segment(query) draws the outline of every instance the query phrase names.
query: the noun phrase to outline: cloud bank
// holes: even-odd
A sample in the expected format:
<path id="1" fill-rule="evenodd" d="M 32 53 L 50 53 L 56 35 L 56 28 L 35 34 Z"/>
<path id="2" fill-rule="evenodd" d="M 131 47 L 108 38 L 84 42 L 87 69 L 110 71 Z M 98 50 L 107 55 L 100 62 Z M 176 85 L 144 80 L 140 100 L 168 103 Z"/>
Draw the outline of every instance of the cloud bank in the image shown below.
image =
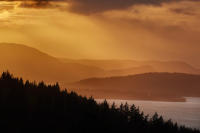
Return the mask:
<path id="1" fill-rule="evenodd" d="M 174 2 L 187 1 L 192 1 L 190 0 L 29 0 L 31 1 L 23 0 L 4 0 L 7 1 L 19 1 L 23 2 L 21 4 L 22 7 L 33 8 L 39 8 L 54 7 L 58 7 L 57 3 L 60 2 L 64 2 L 68 4 L 68 9 L 73 12 L 83 14 L 89 14 L 102 12 L 112 10 L 117 10 L 126 9 L 132 6 L 137 5 L 150 5 L 159 6 L 163 4 L 164 3 Z M 200 0 L 196 0 L 194 1 L 198 1 Z"/>
<path id="2" fill-rule="evenodd" d="M 70 8 L 71 11 L 79 13 L 84 13 L 89 14 L 98 12 L 102 12 L 110 10 L 117 10 L 126 9 L 134 5 L 155 5 L 157 6 L 162 4 L 162 3 L 179 1 L 181 0 L 69 0 Z"/>

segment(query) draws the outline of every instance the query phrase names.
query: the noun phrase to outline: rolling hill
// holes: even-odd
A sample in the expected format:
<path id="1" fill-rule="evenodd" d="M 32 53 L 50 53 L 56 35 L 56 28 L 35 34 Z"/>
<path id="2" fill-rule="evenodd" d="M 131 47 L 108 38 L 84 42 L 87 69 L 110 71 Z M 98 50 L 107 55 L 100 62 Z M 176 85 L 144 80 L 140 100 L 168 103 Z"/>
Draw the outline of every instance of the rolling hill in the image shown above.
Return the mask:
<path id="1" fill-rule="evenodd" d="M 183 73 L 196 74 L 200 74 L 200 70 L 192 66 L 191 65 L 181 61 L 145 61 L 127 60 L 76 60 L 64 59 L 60 59 L 61 61 L 69 63 L 77 63 L 85 65 L 93 66 L 98 67 L 105 70 L 109 71 L 113 72 L 112 71 L 117 69 L 118 70 L 117 73 L 124 71 L 123 75 L 136 74 L 144 73 L 149 72 L 176 72 Z M 141 69 L 139 71 L 135 70 L 133 70 L 133 68 L 137 69 Z M 115 75 L 108 75 L 110 76 L 114 76 L 117 74 L 113 73 Z M 130 71 L 130 72 L 128 71 L 129 69 Z M 147 67 L 148 65 L 148 69 Z M 115 70 L 114 72 L 116 72 Z M 142 69 L 143 68 L 145 69 Z"/>
<path id="2" fill-rule="evenodd" d="M 163 77 L 164 76 L 159 77 L 160 79 L 158 80 L 154 77 L 155 73 L 152 75 L 142 73 L 157 72 L 175 72 L 194 73 L 198 73 L 197 69 L 183 62 L 170 62 L 148 61 L 144 62 L 140 61 L 114 60 L 78 60 L 62 59 L 51 56 L 34 48 L 29 47 L 24 45 L 16 44 L 0 43 L 0 72 L 8 70 L 15 75 L 22 77 L 29 80 L 44 81 L 50 83 L 59 82 L 62 88 L 82 88 L 77 90 L 82 94 L 90 96 L 91 95 L 98 97 L 107 98 L 119 98 L 128 99 L 132 98 L 147 99 L 151 99 L 155 96 L 160 98 L 163 97 L 166 99 L 166 97 L 170 97 L 175 95 L 179 98 L 182 96 L 199 96 L 199 91 L 196 90 L 200 85 L 196 83 L 196 79 L 192 79 L 179 81 L 178 79 L 183 78 L 189 76 L 187 74 L 180 76 L 176 79 L 173 74 L 167 74 Z M 183 94 L 180 89 L 187 89 L 183 91 L 185 91 L 187 95 Z M 68 84 L 82 80 L 81 81 L 77 84 Z M 159 92 L 155 93 L 156 88 Z M 190 77 L 196 77 L 194 74 Z M 170 90 L 168 91 L 162 91 L 160 90 Z M 104 78 L 106 77 L 112 77 L 110 78 Z M 146 80 L 148 79 L 154 79 L 152 80 Z M 189 92 L 191 88 L 192 92 Z M 155 80 L 157 82 L 152 82 Z M 83 80 L 84 79 L 89 79 L 87 80 Z M 171 90 L 174 88 L 174 91 Z M 171 94 L 173 91 L 173 95 Z"/>
<path id="3" fill-rule="evenodd" d="M 57 82 L 64 83 L 71 82 L 91 77 L 97 77 L 105 72 L 101 69 L 96 67 L 84 65 L 76 63 L 64 63 L 60 61 L 56 58 L 51 56 L 36 49 L 29 47 L 25 46 L 25 45 L 1 43 L 0 46 L 0 72 L 8 70 L 14 74 L 20 76 L 24 77 L 25 79 L 34 80 L 36 79 L 38 81 L 42 80 L 47 82 L 48 83 Z"/>
<path id="4" fill-rule="evenodd" d="M 107 71 L 106 76 L 108 77 L 112 76 L 110 77 L 115 76 L 124 76 L 138 74 L 146 73 L 151 72 L 156 72 L 156 70 L 151 66 L 146 65 L 146 66 L 133 67 L 124 69 L 115 69 Z"/>
<path id="5" fill-rule="evenodd" d="M 105 98 L 130 99 L 134 99 L 161 100 L 165 100 L 176 101 L 183 100 L 183 97 L 200 97 L 200 75 L 196 75 L 179 73 L 147 73 L 145 74 L 141 74 L 129 76 L 120 77 L 100 78 L 92 78 L 84 80 L 71 84 L 71 87 L 78 88 L 79 93 L 83 95 L 92 95 L 97 98 Z"/>

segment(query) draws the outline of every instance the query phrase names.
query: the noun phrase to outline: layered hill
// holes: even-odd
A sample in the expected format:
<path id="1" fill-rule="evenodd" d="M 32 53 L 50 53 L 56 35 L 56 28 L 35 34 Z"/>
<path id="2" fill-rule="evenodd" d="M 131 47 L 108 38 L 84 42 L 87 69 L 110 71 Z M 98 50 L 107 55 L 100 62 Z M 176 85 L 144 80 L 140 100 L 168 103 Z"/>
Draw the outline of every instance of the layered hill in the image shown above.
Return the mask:
<path id="1" fill-rule="evenodd" d="M 16 75 L 24 77 L 26 79 L 32 80 L 36 80 L 38 81 L 43 80 L 49 83 L 53 82 L 57 82 L 64 83 L 71 82 L 91 77 L 97 77 L 105 72 L 101 69 L 93 66 L 89 66 L 81 64 L 75 63 L 66 63 L 62 62 L 56 58 L 51 56 L 36 49 L 29 47 L 25 46 L 25 45 L 1 43 L 0 46 L 0 72 L 8 70 Z"/>
<path id="2" fill-rule="evenodd" d="M 106 76 L 109 76 L 107 77 L 112 76 L 110 77 L 115 76 L 124 76 L 138 74 L 146 73 L 151 72 L 156 72 L 156 70 L 151 66 L 147 65 L 145 66 L 132 67 L 130 68 L 118 69 L 108 70 L 106 74 Z"/>
<path id="3" fill-rule="evenodd" d="M 182 62 L 170 62 L 148 61 L 144 62 L 140 61 L 122 60 L 78 60 L 62 59 L 51 56 L 34 48 L 28 47 L 24 45 L 3 43 L 0 43 L 0 72 L 8 70 L 12 73 L 18 76 L 23 77 L 26 79 L 31 80 L 41 81 L 42 80 L 49 83 L 59 82 L 62 87 L 82 88 L 78 90 L 84 95 L 92 95 L 97 97 L 106 98 L 119 98 L 128 99 L 133 98 L 148 99 L 157 98 L 153 95 L 159 95 L 159 98 L 164 97 L 170 97 L 176 95 L 179 99 L 182 96 L 196 96 L 200 91 L 195 91 L 200 84 L 196 84 L 196 80 L 191 79 L 187 80 L 179 81 L 172 75 L 164 76 L 168 79 L 172 80 L 172 82 L 174 77 L 174 83 L 168 83 L 168 80 L 162 80 L 162 75 L 160 80 L 154 82 L 150 80 L 146 83 L 147 82 L 146 78 L 155 80 L 153 75 L 144 74 L 142 73 L 157 72 L 174 72 L 193 73 L 197 74 L 199 70 L 186 63 Z M 187 88 L 192 90 L 192 93 L 186 90 L 185 93 L 188 95 L 183 95 L 183 92 L 178 89 Z M 69 83 L 80 81 L 81 79 L 82 81 L 77 84 L 69 85 Z M 171 92 L 166 90 L 168 90 L 173 88 L 175 90 L 172 96 Z M 160 90 L 155 94 L 156 89 Z M 134 74 L 142 74 L 139 76 Z M 104 78 L 106 77 L 114 77 L 112 78 Z M 95 84 L 97 80 L 99 84 Z M 183 82 L 183 86 L 179 86 Z M 177 86 L 169 86 L 173 84 Z M 127 76 L 128 75 L 136 75 L 134 76 Z M 182 75 L 184 78 L 185 76 L 183 73 Z M 95 76 L 97 79 L 93 80 Z M 131 78 L 136 76 L 137 78 Z M 85 84 L 86 81 L 89 84 Z M 165 90 L 168 92 L 162 91 L 160 91 Z M 139 78 L 141 76 L 144 78 Z M 84 79 L 89 79 L 87 80 L 82 80 Z"/>
<path id="4" fill-rule="evenodd" d="M 137 74 L 149 72 L 174 72 L 185 73 L 196 74 L 200 74 L 200 70 L 196 68 L 191 65 L 181 61 L 145 61 L 127 60 L 76 60 L 64 59 L 60 59 L 61 61 L 69 63 L 77 63 L 85 65 L 93 66 L 101 68 L 108 71 L 115 72 L 116 72 L 116 71 L 112 71 L 117 69 L 117 72 L 117 73 L 121 73 L 118 71 L 124 72 L 123 75 L 133 74 Z M 114 75 L 116 74 L 114 73 L 113 73 Z M 113 75 L 108 75 L 111 76 Z"/>
<path id="5" fill-rule="evenodd" d="M 184 97 L 200 97 L 200 75 L 196 75 L 179 73 L 147 73 L 145 74 L 141 74 L 129 76 L 120 77 L 100 78 L 92 78 L 84 80 L 71 84 L 71 87 L 77 88 L 81 88 L 77 91 L 83 95 L 92 95 L 97 98 L 111 98 L 124 99 L 128 99 L 159 100 L 182 101 Z"/>

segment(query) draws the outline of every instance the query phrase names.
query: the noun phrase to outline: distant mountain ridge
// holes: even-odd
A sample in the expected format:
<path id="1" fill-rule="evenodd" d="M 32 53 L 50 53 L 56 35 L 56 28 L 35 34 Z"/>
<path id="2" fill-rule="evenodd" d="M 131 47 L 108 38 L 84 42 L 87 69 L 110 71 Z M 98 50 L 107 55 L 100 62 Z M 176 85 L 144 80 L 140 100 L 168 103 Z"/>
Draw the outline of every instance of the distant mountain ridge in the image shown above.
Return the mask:
<path id="1" fill-rule="evenodd" d="M 197 69 L 186 63 L 182 62 L 175 62 L 171 61 L 167 62 L 153 61 L 145 61 L 123 60 L 79 60 L 63 59 L 54 57 L 38 50 L 34 48 L 23 45 L 18 44 L 0 43 L 0 72 L 8 70 L 15 75 L 22 77 L 29 80 L 35 80 L 40 81 L 42 80 L 49 83 L 59 82 L 63 88 L 68 87 L 68 83 L 90 78 L 95 77 L 104 77 L 123 76 L 139 74 L 151 72 L 176 72 L 197 74 L 200 73 L 200 70 Z"/>
<path id="2" fill-rule="evenodd" d="M 101 69 L 96 67 L 84 65 L 76 63 L 64 63 L 60 61 L 56 58 L 42 52 L 36 49 L 22 45 L 16 44 L 7 44 L 3 43 L 5 44 L 0 44 L 0 71 L 4 71 L 8 70 L 15 74 L 15 75 L 22 76 L 26 79 L 32 80 L 36 79 L 37 80 L 43 80 L 49 83 L 50 82 L 55 82 L 59 81 L 61 84 L 64 83 L 80 80 L 85 78 L 94 77 L 104 73 L 104 70 Z"/>
<path id="3" fill-rule="evenodd" d="M 98 97 L 114 98 L 121 99 L 125 98 L 132 99 L 139 99 L 162 100 L 169 100 L 176 101 L 181 99 L 184 97 L 200 97 L 200 75 L 196 75 L 179 73 L 145 73 L 147 74 L 142 74 L 126 76 L 121 77 L 99 78 L 92 78 L 84 80 L 71 84 L 72 87 L 77 88 L 82 88 L 78 90 L 84 95 L 86 95 L 87 93 L 91 93 L 87 95 L 92 95 Z"/>
<path id="4" fill-rule="evenodd" d="M 196 74 L 200 74 L 200 69 L 194 67 L 184 62 L 180 61 L 145 61 L 127 60 L 76 60 L 64 59 L 60 59 L 61 61 L 66 62 L 70 62 L 77 63 L 85 65 L 94 66 L 101 68 L 108 71 L 112 71 L 117 69 L 121 71 L 127 70 L 129 69 L 142 67 L 147 66 L 151 67 L 151 70 L 153 69 L 153 71 L 148 71 L 147 72 L 145 68 L 143 72 L 142 70 L 140 73 L 153 72 L 174 72 L 185 73 Z M 134 74 L 140 74 L 138 73 L 131 73 Z"/>
<path id="5" fill-rule="evenodd" d="M 145 66 L 133 67 L 125 69 L 115 69 L 107 71 L 107 75 L 105 76 L 125 76 L 129 75 L 138 74 L 150 72 L 156 72 L 156 70 L 151 66 L 147 65 Z"/>

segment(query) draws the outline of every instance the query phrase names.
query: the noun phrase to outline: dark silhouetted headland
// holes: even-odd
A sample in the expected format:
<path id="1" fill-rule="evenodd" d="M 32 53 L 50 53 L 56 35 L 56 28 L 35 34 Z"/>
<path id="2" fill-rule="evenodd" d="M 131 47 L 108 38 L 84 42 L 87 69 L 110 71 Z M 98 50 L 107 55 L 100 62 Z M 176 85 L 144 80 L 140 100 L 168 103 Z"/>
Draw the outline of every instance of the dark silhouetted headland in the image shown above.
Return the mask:
<path id="1" fill-rule="evenodd" d="M 85 95 L 91 95 L 95 97 L 96 98 L 100 98 L 123 99 L 133 99 L 148 100 L 171 101 L 185 101 L 184 97 L 200 97 L 200 75 L 196 75 L 179 73 L 145 73 L 147 74 L 142 74 L 126 76 L 122 77 L 99 78 L 93 78 L 80 81 L 70 85 L 75 88 L 81 88 L 77 90 L 80 94 Z"/>
<path id="2" fill-rule="evenodd" d="M 43 82 L 38 83 L 26 81 L 24 81 L 20 78 L 15 78 L 9 72 L 4 72 L 0 78 L 0 117 L 1 131 L 14 133 L 21 132 L 27 133 L 33 132 L 62 133 L 66 132 L 93 133 L 95 132 L 100 133 L 106 132 L 104 133 L 120 132 L 127 133 L 131 132 L 142 133 L 199 133 L 199 131 L 197 130 L 186 128 L 183 126 L 178 126 L 175 122 L 175 124 L 170 121 L 164 121 L 162 117 L 161 117 L 156 114 L 151 118 L 145 115 L 137 108 L 133 105 L 130 107 L 126 104 L 116 108 L 114 103 L 111 107 L 106 101 L 100 104 L 98 104 L 93 98 L 89 98 L 79 96 L 74 92 L 60 91 L 59 84 L 51 85 L 47 85 Z"/>

